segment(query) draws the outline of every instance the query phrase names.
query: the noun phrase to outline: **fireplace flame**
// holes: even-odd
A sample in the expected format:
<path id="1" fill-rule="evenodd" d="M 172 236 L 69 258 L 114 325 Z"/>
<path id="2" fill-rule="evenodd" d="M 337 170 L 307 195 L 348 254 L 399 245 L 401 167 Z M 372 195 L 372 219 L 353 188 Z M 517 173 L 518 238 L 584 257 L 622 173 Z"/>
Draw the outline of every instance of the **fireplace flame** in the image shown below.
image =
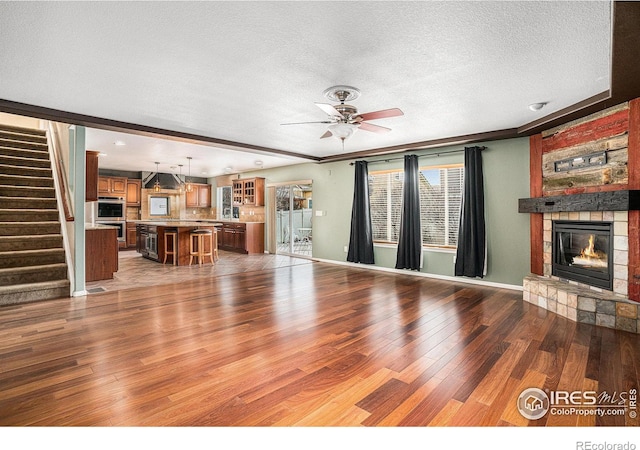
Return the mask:
<path id="1" fill-rule="evenodd" d="M 588 242 L 588 246 L 584 249 L 582 251 L 580 256 L 587 257 L 600 258 L 601 256 L 605 256 L 603 252 L 599 252 L 595 251 L 595 235 L 591 234 L 589 237 Z M 600 253 L 601 255 L 597 254 Z"/>
<path id="2" fill-rule="evenodd" d="M 575 257 L 573 263 L 580 265 L 585 265 L 599 267 L 607 267 L 607 254 L 600 250 L 595 250 L 595 234 L 589 235 L 588 243 L 587 247 L 582 250 L 579 256 Z"/>

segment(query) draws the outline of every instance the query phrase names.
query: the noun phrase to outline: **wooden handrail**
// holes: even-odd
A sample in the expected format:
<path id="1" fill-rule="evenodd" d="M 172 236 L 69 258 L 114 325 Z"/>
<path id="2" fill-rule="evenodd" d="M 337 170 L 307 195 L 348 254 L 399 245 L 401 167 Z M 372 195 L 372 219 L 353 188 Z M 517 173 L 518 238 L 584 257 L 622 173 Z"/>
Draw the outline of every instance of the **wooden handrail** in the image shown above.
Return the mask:
<path id="1" fill-rule="evenodd" d="M 71 207 L 70 193 L 67 186 L 66 178 L 63 164 L 61 159 L 57 136 L 55 131 L 53 122 L 48 121 L 48 132 L 47 134 L 49 146 L 51 149 L 51 153 L 55 161 L 56 169 L 54 172 L 59 185 L 65 218 L 68 223 L 74 221 L 74 216 Z"/>

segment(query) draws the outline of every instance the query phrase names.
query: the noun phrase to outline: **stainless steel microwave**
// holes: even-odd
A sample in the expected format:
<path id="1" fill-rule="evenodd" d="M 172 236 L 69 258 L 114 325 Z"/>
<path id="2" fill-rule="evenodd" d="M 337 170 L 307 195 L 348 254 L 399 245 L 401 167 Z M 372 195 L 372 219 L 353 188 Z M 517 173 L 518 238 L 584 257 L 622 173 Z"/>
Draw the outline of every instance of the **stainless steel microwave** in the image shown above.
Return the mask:
<path id="1" fill-rule="evenodd" d="M 117 220 L 125 220 L 126 214 L 126 203 L 124 199 L 120 198 L 100 198 L 97 203 L 97 221 L 103 221 L 108 220 L 112 221 Z"/>

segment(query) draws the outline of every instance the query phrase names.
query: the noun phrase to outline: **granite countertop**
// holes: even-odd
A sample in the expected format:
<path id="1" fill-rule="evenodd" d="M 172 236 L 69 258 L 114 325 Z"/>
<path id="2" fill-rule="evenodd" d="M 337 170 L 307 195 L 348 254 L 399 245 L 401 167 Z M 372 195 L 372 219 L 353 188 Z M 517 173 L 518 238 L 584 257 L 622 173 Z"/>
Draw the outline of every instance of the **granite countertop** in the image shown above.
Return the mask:
<path id="1" fill-rule="evenodd" d="M 219 220 L 211 219 L 191 219 L 193 220 L 185 219 L 148 219 L 144 220 L 127 220 L 127 222 L 133 223 L 137 223 L 153 225 L 168 226 L 177 226 L 176 223 L 183 223 L 196 224 L 194 225 L 185 225 L 188 226 L 194 226 L 210 224 L 222 225 L 224 223 L 265 223 L 263 222 L 244 222 L 237 219 L 223 219 Z"/>
<path id="2" fill-rule="evenodd" d="M 167 227 L 189 227 L 210 226 L 214 226 L 217 224 L 222 224 L 221 222 L 213 221 L 206 221 L 208 222 L 200 221 L 177 220 L 175 221 L 155 221 L 153 220 L 149 221 L 141 220 L 135 222 L 141 224 L 158 226 Z"/>
<path id="3" fill-rule="evenodd" d="M 89 223 L 85 223 L 85 230 L 89 230 L 110 229 L 118 229 L 118 227 L 117 226 L 102 224 L 97 223 L 93 224 Z"/>

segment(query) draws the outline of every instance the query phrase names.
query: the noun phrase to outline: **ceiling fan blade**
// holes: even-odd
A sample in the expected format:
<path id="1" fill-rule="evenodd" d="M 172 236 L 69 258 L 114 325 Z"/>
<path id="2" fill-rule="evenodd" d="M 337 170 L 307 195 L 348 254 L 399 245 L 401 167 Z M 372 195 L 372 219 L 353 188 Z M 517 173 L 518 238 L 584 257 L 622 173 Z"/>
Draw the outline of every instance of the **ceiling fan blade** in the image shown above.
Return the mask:
<path id="1" fill-rule="evenodd" d="M 321 139 L 331 137 L 332 135 L 331 131 L 327 130 L 320 138 Z"/>
<path id="2" fill-rule="evenodd" d="M 290 125 L 309 124 L 321 123 L 324 124 L 329 124 L 334 123 L 331 121 L 309 121 L 305 122 L 287 123 L 283 123 L 279 125 Z"/>
<path id="3" fill-rule="evenodd" d="M 372 124 L 366 122 L 362 122 L 358 127 L 359 130 L 370 131 L 370 132 L 381 133 L 385 133 L 391 131 L 391 129 L 389 128 L 384 127 Z"/>
<path id="4" fill-rule="evenodd" d="M 332 116 L 337 116 L 341 119 L 343 117 L 341 113 L 336 109 L 332 105 L 323 103 L 315 103 L 318 107 L 324 111 L 327 115 Z"/>
<path id="5" fill-rule="evenodd" d="M 394 117 L 403 115 L 403 113 L 400 109 L 396 108 L 389 109 L 360 114 L 356 116 L 362 118 L 363 121 L 379 119 L 384 118 Z"/>

